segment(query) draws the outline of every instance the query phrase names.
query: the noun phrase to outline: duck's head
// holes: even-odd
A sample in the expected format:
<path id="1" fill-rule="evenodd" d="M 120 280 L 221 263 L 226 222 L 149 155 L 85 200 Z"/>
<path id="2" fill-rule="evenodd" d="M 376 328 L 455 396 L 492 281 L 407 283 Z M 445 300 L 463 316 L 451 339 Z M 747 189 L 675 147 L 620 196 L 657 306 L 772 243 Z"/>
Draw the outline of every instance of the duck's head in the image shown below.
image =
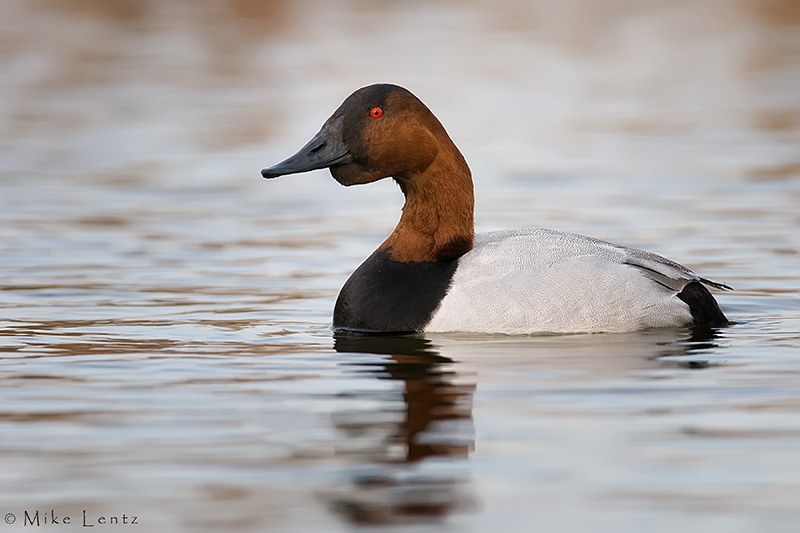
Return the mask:
<path id="1" fill-rule="evenodd" d="M 368 183 L 390 176 L 402 181 L 425 171 L 435 159 L 443 142 L 451 143 L 442 125 L 424 104 L 409 91 L 396 85 L 378 84 L 361 88 L 349 96 L 325 123 L 320 131 L 294 155 L 282 162 L 260 172 L 265 179 L 328 167 L 335 180 L 345 186 Z"/>

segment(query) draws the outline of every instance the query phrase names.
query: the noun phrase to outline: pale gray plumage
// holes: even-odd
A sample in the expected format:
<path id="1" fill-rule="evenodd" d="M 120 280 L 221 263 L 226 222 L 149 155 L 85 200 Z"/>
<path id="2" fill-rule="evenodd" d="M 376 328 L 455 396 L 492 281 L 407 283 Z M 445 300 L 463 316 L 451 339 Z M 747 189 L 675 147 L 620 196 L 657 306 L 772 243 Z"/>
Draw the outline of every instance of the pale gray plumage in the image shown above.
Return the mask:
<path id="1" fill-rule="evenodd" d="M 675 295 L 690 283 L 698 282 L 726 290 L 726 285 L 701 278 L 689 269 L 655 253 L 616 245 L 586 236 L 547 229 L 536 228 L 477 234 L 473 250 L 461 257 L 449 291 L 425 329 L 429 331 L 491 331 L 509 333 L 554 332 L 628 331 L 652 327 L 682 326 L 692 321 L 689 306 Z"/>

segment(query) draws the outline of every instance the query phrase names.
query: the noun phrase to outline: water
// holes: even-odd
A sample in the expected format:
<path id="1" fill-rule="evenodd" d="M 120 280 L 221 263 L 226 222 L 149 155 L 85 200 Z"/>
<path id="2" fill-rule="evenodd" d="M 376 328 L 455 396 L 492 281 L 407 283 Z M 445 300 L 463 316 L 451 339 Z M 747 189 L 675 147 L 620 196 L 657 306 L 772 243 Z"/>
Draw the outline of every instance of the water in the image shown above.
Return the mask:
<path id="1" fill-rule="evenodd" d="M 136 515 L 137 531 L 345 531 L 391 525 L 393 530 L 506 531 L 795 531 L 800 493 L 800 112 L 800 19 L 791 2 L 649 6 L 616 2 L 406 3 L 353 6 L 346 2 L 209 3 L 203 7 L 163 2 L 42 2 L 4 2 L 0 26 L 1 90 L 0 135 L 0 513 L 9 532 L 57 517 L 53 530 L 119 530 Z M 409 86 L 440 117 L 474 169 L 479 231 L 537 225 L 579 232 L 661 253 L 736 289 L 717 298 L 735 325 L 704 335 L 684 329 L 619 335 L 513 336 L 443 335 L 396 338 L 335 338 L 329 329 L 333 301 L 350 272 L 384 239 L 398 218 L 401 196 L 392 182 L 344 189 L 323 172 L 263 182 L 257 172 L 299 148 L 353 89 L 378 80 Z"/>

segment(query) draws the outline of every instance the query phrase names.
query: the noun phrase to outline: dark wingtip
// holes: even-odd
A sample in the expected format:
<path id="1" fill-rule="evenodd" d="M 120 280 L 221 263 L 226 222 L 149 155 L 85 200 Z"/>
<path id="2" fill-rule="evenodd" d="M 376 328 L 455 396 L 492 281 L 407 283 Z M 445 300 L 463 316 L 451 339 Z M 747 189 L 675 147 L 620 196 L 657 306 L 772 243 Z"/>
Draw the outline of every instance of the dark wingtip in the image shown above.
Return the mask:
<path id="1" fill-rule="evenodd" d="M 723 291 L 732 291 L 734 287 L 732 287 L 727 284 L 719 282 L 700 277 L 699 280 L 704 284 Z"/>

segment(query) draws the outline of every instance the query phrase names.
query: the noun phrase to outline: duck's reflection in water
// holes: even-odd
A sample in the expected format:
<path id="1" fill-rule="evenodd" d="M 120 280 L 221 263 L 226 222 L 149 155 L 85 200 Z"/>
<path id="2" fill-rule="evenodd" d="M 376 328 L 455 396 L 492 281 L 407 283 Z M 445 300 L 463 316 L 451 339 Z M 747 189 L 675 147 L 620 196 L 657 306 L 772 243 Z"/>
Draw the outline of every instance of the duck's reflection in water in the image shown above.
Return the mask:
<path id="1" fill-rule="evenodd" d="M 675 367 L 691 369 L 703 369 L 720 364 L 702 358 L 703 355 L 719 346 L 719 342 L 722 337 L 721 332 L 723 328 L 711 327 L 703 325 L 687 328 L 689 336 L 682 335 L 677 339 L 658 342 L 660 350 L 647 358 L 652 361 L 657 361 L 660 367 Z"/>
<path id="2" fill-rule="evenodd" d="M 470 467 L 468 456 L 474 445 L 472 404 L 477 372 L 481 372 L 483 380 L 491 380 L 501 361 L 503 374 L 514 368 L 523 379 L 531 379 L 528 401 L 535 402 L 536 395 L 566 387 L 564 394 L 578 394 L 585 389 L 585 379 L 596 382 L 600 390 L 605 390 L 610 379 L 635 379 L 630 372 L 655 371 L 664 368 L 703 369 L 720 363 L 703 358 L 720 340 L 720 331 L 710 328 L 655 330 L 622 334 L 525 337 L 501 336 L 436 336 L 436 341 L 446 353 L 459 357 L 459 364 L 440 354 L 429 339 L 419 336 L 335 336 L 335 349 L 342 354 L 343 377 L 354 377 L 353 407 L 335 412 L 332 422 L 344 437 L 336 453 L 346 464 L 344 481 L 324 494 L 331 507 L 351 522 L 359 524 L 385 524 L 437 520 L 472 503 L 468 490 Z M 564 382 L 545 377 L 550 369 L 572 376 Z M 575 380 L 583 382 L 583 388 L 574 389 Z M 363 380 L 365 374 L 375 379 Z M 386 387 L 387 381 L 396 386 Z"/>
<path id="3" fill-rule="evenodd" d="M 335 349 L 339 352 L 373 354 L 362 361 L 350 359 L 347 372 L 368 373 L 380 380 L 391 380 L 399 386 L 394 390 L 358 394 L 359 399 L 366 399 L 372 406 L 335 413 L 334 424 L 347 439 L 336 453 L 350 464 L 346 470 L 346 481 L 325 495 L 330 505 L 351 522 L 362 524 L 382 524 L 437 520 L 468 504 L 470 500 L 466 487 L 469 475 L 468 455 L 474 444 L 472 420 L 472 400 L 475 384 L 455 372 L 452 360 L 439 354 L 428 339 L 416 336 L 352 336 L 336 334 Z"/>

